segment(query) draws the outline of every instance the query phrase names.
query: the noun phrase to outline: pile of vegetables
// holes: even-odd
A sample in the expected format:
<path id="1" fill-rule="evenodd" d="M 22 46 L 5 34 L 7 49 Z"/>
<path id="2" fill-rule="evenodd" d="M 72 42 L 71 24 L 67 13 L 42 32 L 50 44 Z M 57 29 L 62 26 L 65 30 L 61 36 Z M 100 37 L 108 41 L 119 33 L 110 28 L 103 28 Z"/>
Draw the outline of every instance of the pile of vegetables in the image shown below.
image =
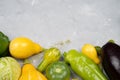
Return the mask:
<path id="1" fill-rule="evenodd" d="M 73 49 L 72 49 L 63 53 L 57 48 L 55 47 L 51 47 L 47 49 L 44 49 L 40 44 L 36 43 L 30 39 L 25 37 L 19 37 L 15 38 L 10 41 L 8 36 L 7 36 L 2 32 L 0 32 L 0 80 L 80 80 L 76 77 L 73 77 L 73 74 L 77 75 L 77 76 L 83 80 L 119 80 L 120 78 L 120 46 L 114 42 L 113 41 L 109 41 L 105 44 L 102 46 L 95 46 L 91 44 L 84 44 L 80 51 Z M 43 54 L 43 57 L 41 63 L 40 61 L 37 67 L 31 63 L 29 62 L 22 65 L 21 66 L 17 59 L 22 60 L 26 59 L 34 55 L 38 55 L 36 54 Z"/>

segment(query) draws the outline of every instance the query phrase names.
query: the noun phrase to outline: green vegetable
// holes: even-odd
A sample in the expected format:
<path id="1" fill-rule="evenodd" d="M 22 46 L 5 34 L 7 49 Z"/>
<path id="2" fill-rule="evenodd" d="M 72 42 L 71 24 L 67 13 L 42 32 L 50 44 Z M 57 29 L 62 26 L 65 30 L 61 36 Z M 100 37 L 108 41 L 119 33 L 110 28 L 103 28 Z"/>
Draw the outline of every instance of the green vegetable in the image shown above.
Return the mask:
<path id="1" fill-rule="evenodd" d="M 99 57 L 100 56 L 102 55 L 101 47 L 99 46 L 95 46 L 95 48 Z"/>
<path id="2" fill-rule="evenodd" d="M 7 55 L 9 50 L 8 47 L 9 49 L 9 38 L 1 32 L 0 33 L 0 57 Z"/>
<path id="3" fill-rule="evenodd" d="M 43 58 L 42 62 L 38 65 L 37 69 L 41 72 L 45 71 L 45 70 L 50 63 L 54 62 L 59 60 L 61 56 L 59 49 L 55 48 L 51 48 L 47 50 L 46 51 Z"/>
<path id="4" fill-rule="evenodd" d="M 21 72 L 21 69 L 20 65 L 14 58 L 10 57 L 4 57 L 0 58 L 0 80 L 18 80 L 20 76 Z"/>
<path id="5" fill-rule="evenodd" d="M 83 54 L 75 50 L 70 50 L 67 54 L 66 51 L 63 55 L 66 62 L 69 63 L 73 71 L 81 77 L 82 79 L 87 80 L 107 80 L 107 79 L 100 69 L 97 65 L 97 63 L 96 65 L 93 61 Z"/>
<path id="6" fill-rule="evenodd" d="M 66 63 L 61 61 L 56 61 L 58 62 L 54 62 L 47 67 L 46 71 L 46 75 L 48 79 L 49 80 L 70 80 L 70 70 Z"/>

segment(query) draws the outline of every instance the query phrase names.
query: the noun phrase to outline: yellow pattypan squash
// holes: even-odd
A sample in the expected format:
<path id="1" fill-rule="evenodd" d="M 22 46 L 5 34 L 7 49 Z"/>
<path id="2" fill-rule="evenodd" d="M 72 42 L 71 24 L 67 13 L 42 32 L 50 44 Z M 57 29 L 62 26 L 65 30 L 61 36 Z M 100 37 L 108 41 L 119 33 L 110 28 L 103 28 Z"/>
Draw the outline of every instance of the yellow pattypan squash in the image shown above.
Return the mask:
<path id="1" fill-rule="evenodd" d="M 18 37 L 16 38 L 12 40 L 11 40 L 9 48 L 11 55 L 16 58 L 21 59 L 27 58 L 42 51 L 42 47 L 38 44 L 34 42 L 28 38 L 24 37 Z"/>
<path id="2" fill-rule="evenodd" d="M 22 69 L 22 73 L 19 79 L 20 80 L 47 80 L 47 78 L 40 72 L 36 70 L 36 69 L 32 64 L 28 63 L 28 64 L 23 65 Z"/>
<path id="3" fill-rule="evenodd" d="M 97 55 L 97 52 L 94 46 L 90 44 L 85 44 L 84 46 L 83 44 L 82 51 L 83 55 L 84 54 L 91 59 L 97 64 L 101 63 L 100 62 L 100 60 Z"/>

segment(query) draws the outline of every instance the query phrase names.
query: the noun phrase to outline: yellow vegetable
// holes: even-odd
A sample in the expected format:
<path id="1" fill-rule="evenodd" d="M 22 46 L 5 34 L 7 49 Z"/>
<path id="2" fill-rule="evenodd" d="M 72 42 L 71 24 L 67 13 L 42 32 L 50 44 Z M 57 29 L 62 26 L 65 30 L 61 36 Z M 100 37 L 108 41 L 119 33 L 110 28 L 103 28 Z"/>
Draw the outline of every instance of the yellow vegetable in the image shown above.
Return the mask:
<path id="1" fill-rule="evenodd" d="M 87 44 L 83 45 L 82 49 L 82 53 L 89 57 L 91 59 L 97 64 L 101 63 L 100 62 L 100 60 L 97 55 L 97 52 L 94 46 L 90 44 Z"/>
<path id="2" fill-rule="evenodd" d="M 19 79 L 20 80 L 47 80 L 47 79 L 43 74 L 36 70 L 36 69 L 32 64 L 28 63 L 28 64 L 23 65 L 22 69 L 22 73 Z"/>
<path id="3" fill-rule="evenodd" d="M 42 49 L 40 45 L 34 42 L 28 38 L 24 37 L 18 37 L 14 39 L 10 42 L 10 44 L 9 49 L 11 54 L 13 57 L 21 59 L 30 57 L 31 56 L 40 52 L 41 50 L 42 52 Z"/>

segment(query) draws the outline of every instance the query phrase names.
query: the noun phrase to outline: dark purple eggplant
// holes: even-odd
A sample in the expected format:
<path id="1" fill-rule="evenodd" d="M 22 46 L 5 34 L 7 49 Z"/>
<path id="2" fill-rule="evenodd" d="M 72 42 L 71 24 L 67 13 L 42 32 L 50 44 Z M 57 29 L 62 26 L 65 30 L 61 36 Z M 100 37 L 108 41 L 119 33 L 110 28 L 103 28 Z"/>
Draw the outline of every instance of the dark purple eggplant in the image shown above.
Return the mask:
<path id="1" fill-rule="evenodd" d="M 118 44 L 111 42 L 106 43 L 104 46 L 103 44 L 102 51 L 102 64 L 104 69 L 110 80 L 120 80 L 120 46 Z"/>

